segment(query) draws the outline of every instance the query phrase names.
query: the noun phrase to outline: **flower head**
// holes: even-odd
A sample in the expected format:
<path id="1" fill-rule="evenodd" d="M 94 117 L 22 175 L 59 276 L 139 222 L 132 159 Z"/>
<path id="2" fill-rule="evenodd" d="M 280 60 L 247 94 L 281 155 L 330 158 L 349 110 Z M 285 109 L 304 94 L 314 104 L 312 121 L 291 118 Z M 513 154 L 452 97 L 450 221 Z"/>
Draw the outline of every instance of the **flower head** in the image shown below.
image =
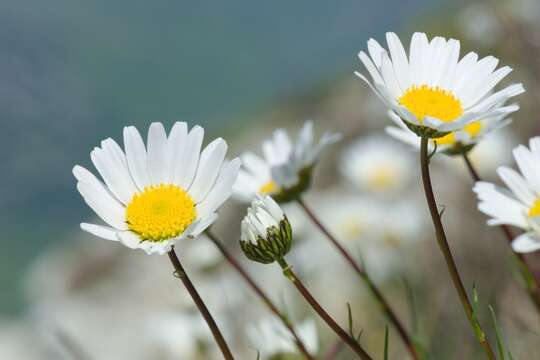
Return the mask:
<path id="1" fill-rule="evenodd" d="M 241 237 L 240 244 L 243 251 L 249 259 L 262 263 L 270 263 L 280 260 L 287 254 L 291 247 L 292 241 L 292 230 L 289 222 L 278 204 L 269 196 L 263 198 L 259 196 L 253 200 L 251 206 L 241 224 Z"/>
<path id="2" fill-rule="evenodd" d="M 415 162 L 410 153 L 403 150 L 403 146 L 382 135 L 377 134 L 364 137 L 358 139 L 346 149 L 341 158 L 340 165 L 340 169 L 343 175 L 355 186 L 364 191 L 377 194 L 394 193 L 406 187 L 412 179 L 415 167 Z"/>
<path id="3" fill-rule="evenodd" d="M 227 143 L 221 138 L 214 140 L 201 151 L 204 133 L 203 127 L 195 126 L 189 131 L 186 123 L 176 122 L 168 137 L 161 122 L 151 124 L 148 134 L 147 149 L 136 127 L 124 127 L 124 139 L 125 153 L 113 139 L 105 139 L 91 153 L 91 160 L 101 176 L 104 183 L 79 164 L 72 169 L 78 182 L 77 187 L 86 202 L 108 226 L 81 223 L 82 229 L 102 238 L 119 242 L 132 249 L 143 249 L 149 254 L 156 253 L 165 254 L 177 240 L 197 236 L 217 219 L 216 211 L 230 195 L 240 167 L 240 159 L 225 162 Z"/>
<path id="4" fill-rule="evenodd" d="M 512 71 L 507 65 L 496 70 L 498 59 L 488 56 L 479 60 L 477 53 L 471 52 L 459 59 L 460 44 L 458 40 L 436 37 L 429 41 L 424 33 L 413 33 L 408 57 L 399 38 L 393 33 L 387 33 L 388 52 L 380 46 L 378 42 L 372 39 L 368 41 L 369 56 L 363 51 L 359 52 L 359 57 L 371 76 L 371 81 L 357 71 L 356 75 L 365 81 L 385 104 L 398 115 L 408 128 L 419 136 L 434 138 L 442 137 L 453 131 L 462 130 L 466 125 L 476 121 L 506 114 L 516 110 L 502 105 L 510 98 L 524 92 L 523 86 L 518 84 L 511 85 L 499 91 L 493 92 L 494 87 Z"/>
<path id="5" fill-rule="evenodd" d="M 234 188 L 234 193 L 237 198 L 246 201 L 250 201 L 257 195 L 270 195 L 279 202 L 290 201 L 310 186 L 312 170 L 316 163 L 322 150 L 327 146 L 336 142 L 340 139 L 340 134 L 325 133 L 316 145 L 314 142 L 313 125 L 312 121 L 307 121 L 299 133 L 297 141 L 293 143 L 285 130 L 279 129 L 274 132 L 273 138 L 264 141 L 262 147 L 264 155 L 264 159 L 250 152 L 244 153 L 241 157 L 244 168 L 240 172 Z"/>
<path id="6" fill-rule="evenodd" d="M 435 150 L 436 144 L 436 151 L 444 153 L 451 156 L 467 153 L 475 147 L 482 140 L 496 131 L 510 124 L 513 119 L 507 118 L 508 114 L 503 114 L 475 121 L 465 125 L 462 129 L 451 132 L 441 137 L 435 139 L 431 139 L 429 146 L 431 151 Z M 388 126 L 385 130 L 391 136 L 418 149 L 420 148 L 420 140 L 418 136 L 405 125 L 399 117 L 393 111 L 389 111 L 388 115 L 397 126 Z M 511 113 L 519 109 L 519 105 L 510 105 L 505 108 Z"/>
<path id="7" fill-rule="evenodd" d="M 520 145 L 514 149 L 513 154 L 521 173 L 507 167 L 500 167 L 496 170 L 508 189 L 502 188 L 488 182 L 477 182 L 474 188 L 479 200 L 478 209 L 492 218 L 487 221 L 488 225 L 499 225 L 503 224 L 516 226 L 527 231 L 513 240 L 512 245 L 513 249 L 518 252 L 532 252 L 540 249 L 540 137 L 534 137 L 529 142 L 530 148 Z"/>

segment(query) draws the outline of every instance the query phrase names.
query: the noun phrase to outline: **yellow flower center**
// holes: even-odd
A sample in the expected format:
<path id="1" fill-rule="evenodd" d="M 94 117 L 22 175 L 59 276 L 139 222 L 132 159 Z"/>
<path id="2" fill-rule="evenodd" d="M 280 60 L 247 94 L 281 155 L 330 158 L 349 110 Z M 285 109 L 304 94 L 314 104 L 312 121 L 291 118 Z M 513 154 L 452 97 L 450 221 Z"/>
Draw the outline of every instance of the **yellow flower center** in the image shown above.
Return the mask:
<path id="1" fill-rule="evenodd" d="M 259 188 L 259 193 L 264 195 L 268 194 L 272 194 L 277 192 L 279 191 L 279 187 L 276 182 L 271 180 L 264 184 Z"/>
<path id="2" fill-rule="evenodd" d="M 433 87 L 427 85 L 413 86 L 406 90 L 398 100 L 399 104 L 403 106 L 417 117 L 421 124 L 425 116 L 432 117 L 445 122 L 450 122 L 460 117 L 463 113 L 463 109 L 460 100 L 454 96 L 452 92 L 437 87 Z"/>
<path id="3" fill-rule="evenodd" d="M 473 139 L 479 134 L 482 129 L 482 125 L 481 121 L 477 121 L 468 124 L 462 129 L 467 132 Z M 442 137 L 434 139 L 433 141 L 437 142 L 438 145 L 453 145 L 456 143 L 456 139 L 454 133 L 452 132 Z"/>
<path id="4" fill-rule="evenodd" d="M 381 165 L 371 173 L 368 176 L 368 183 L 371 188 L 375 190 L 384 190 L 393 186 L 397 183 L 398 174 L 395 167 L 387 165 Z"/>
<path id="5" fill-rule="evenodd" d="M 536 200 L 529 210 L 528 215 L 529 217 L 533 217 L 540 216 L 540 199 Z"/>
<path id="6" fill-rule="evenodd" d="M 181 235 L 188 226 L 192 224 L 196 217 L 195 203 L 189 194 L 181 188 L 175 185 L 168 185 L 162 184 L 155 186 L 148 186 L 140 193 L 134 195 L 131 201 L 126 208 L 126 221 L 130 230 L 136 233 L 144 240 L 157 242 L 172 238 Z"/>

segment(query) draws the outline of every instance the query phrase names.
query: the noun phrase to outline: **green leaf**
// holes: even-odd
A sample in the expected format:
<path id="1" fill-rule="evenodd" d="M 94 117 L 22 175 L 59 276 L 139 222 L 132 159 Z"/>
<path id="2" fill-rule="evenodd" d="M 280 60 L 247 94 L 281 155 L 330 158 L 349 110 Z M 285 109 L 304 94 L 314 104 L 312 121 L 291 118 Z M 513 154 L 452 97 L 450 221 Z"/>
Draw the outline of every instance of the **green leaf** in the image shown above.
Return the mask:
<path id="1" fill-rule="evenodd" d="M 494 308 L 490 305 L 489 307 L 496 334 L 496 339 L 499 356 L 500 360 L 504 360 L 506 359 L 505 354 L 505 346 L 498 323 L 496 318 L 496 314 Z M 508 350 L 509 359 L 513 358 L 512 357 L 512 356 Z"/>
<path id="2" fill-rule="evenodd" d="M 388 360 L 388 350 L 389 336 L 388 325 L 385 326 L 385 331 L 384 348 L 384 354 L 383 358 L 384 360 Z"/>

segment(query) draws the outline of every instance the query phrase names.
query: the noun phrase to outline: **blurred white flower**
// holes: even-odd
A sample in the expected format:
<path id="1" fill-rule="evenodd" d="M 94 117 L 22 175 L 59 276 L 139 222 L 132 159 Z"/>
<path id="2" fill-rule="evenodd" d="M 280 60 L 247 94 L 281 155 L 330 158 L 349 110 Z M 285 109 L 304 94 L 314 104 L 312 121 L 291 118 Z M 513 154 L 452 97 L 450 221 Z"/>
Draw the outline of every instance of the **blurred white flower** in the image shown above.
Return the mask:
<path id="1" fill-rule="evenodd" d="M 516 226 L 527 231 L 513 240 L 512 247 L 517 252 L 532 252 L 540 249 L 540 137 L 531 138 L 529 143 L 530 149 L 522 145 L 515 148 L 513 153 L 521 174 L 509 167 L 499 167 L 497 172 L 510 191 L 487 182 L 479 182 L 473 187 L 479 198 L 479 210 L 491 217 L 488 221 L 488 225 L 499 225 L 503 224 Z"/>
<path id="2" fill-rule="evenodd" d="M 125 154 L 118 144 L 109 137 L 91 152 L 91 159 L 106 184 L 104 184 L 89 171 L 78 165 L 74 167 L 73 172 L 78 181 L 77 188 L 87 203 L 109 226 L 82 223 L 80 228 L 107 240 L 118 241 L 131 249 L 142 249 L 149 254 L 155 253 L 164 254 L 179 240 L 199 235 L 217 219 L 216 209 L 230 196 L 240 165 L 239 158 L 224 163 L 227 147 L 226 142 L 220 138 L 213 141 L 201 152 L 204 130 L 197 125 L 189 131 L 186 123 L 176 122 L 168 137 L 162 123 L 152 123 L 149 129 L 147 151 L 138 130 L 132 126 L 124 128 Z"/>
<path id="3" fill-rule="evenodd" d="M 346 149 L 342 155 L 340 163 L 340 169 L 342 173 L 350 182 L 361 190 L 370 193 L 394 193 L 407 187 L 412 179 L 416 174 L 416 161 L 409 152 L 405 151 L 402 146 L 382 135 L 370 135 L 358 139 Z"/>
<path id="4" fill-rule="evenodd" d="M 425 228 L 424 208 L 418 203 L 416 197 L 405 198 L 398 201 L 387 202 L 372 198 L 360 196 L 346 192 L 325 192 L 322 196 L 311 200 L 317 210 L 317 214 L 335 237 L 355 256 L 359 255 L 364 264 L 374 279 L 378 281 L 383 280 L 402 268 L 404 261 L 402 251 L 424 239 L 422 235 Z M 318 233 L 317 229 L 313 229 L 313 233 L 308 241 L 300 245 L 301 249 L 292 253 L 300 259 L 294 263 L 302 263 L 305 271 L 311 272 L 321 268 L 326 270 L 334 268 L 336 262 L 342 262 L 338 255 L 328 254 L 329 249 L 324 246 L 316 246 L 316 243 L 326 243 Z M 309 260 L 314 258 L 318 258 L 317 263 Z"/>
<path id="5" fill-rule="evenodd" d="M 154 352 L 154 356 L 159 355 L 166 359 L 203 359 L 203 352 L 201 348 L 210 344 L 212 335 L 208 327 L 200 316 L 195 313 L 181 313 L 171 312 L 154 317 L 148 320 L 148 326 L 146 338 Z"/>
<path id="6" fill-rule="evenodd" d="M 268 359 L 274 356 L 293 354 L 298 352 L 293 335 L 289 331 L 276 317 L 262 319 L 258 323 L 248 326 L 247 331 L 248 337 L 255 349 L 259 351 L 264 358 Z M 318 351 L 318 336 L 315 321 L 308 319 L 300 323 L 292 326 L 293 328 L 305 346 L 307 351 L 312 355 L 316 355 Z"/>
<path id="7" fill-rule="evenodd" d="M 512 71 L 507 65 L 495 71 L 499 59 L 489 56 L 479 60 L 476 53 L 470 52 L 459 61 L 460 44 L 458 40 L 435 37 L 430 42 L 424 33 L 414 33 L 410 45 L 410 53 L 408 57 L 399 38 L 393 33 L 387 33 L 387 41 L 390 54 L 373 39 L 368 40 L 369 56 L 361 50 L 359 57 L 371 76 L 371 81 L 357 71 L 356 74 L 368 84 L 379 98 L 405 122 L 419 136 L 437 137 L 446 132 L 460 130 L 466 125 L 477 120 L 505 114 L 513 110 L 502 105 L 506 100 L 523 92 L 523 86 L 519 84 L 511 85 L 497 92 L 493 92 L 494 87 Z"/>
<path id="8" fill-rule="evenodd" d="M 272 195 L 276 200 L 281 201 L 292 200 L 289 198 L 303 191 L 309 186 L 312 169 L 315 165 L 323 149 L 327 146 L 336 142 L 342 137 L 338 134 L 326 132 L 321 138 L 318 143 L 314 143 L 313 125 L 312 121 L 307 121 L 299 133 L 297 141 L 293 143 L 285 130 L 279 129 L 275 131 L 272 139 L 265 140 L 262 145 L 264 159 L 251 152 L 247 152 L 241 155 L 243 167 L 240 171 L 234 190 L 235 197 L 243 201 L 251 201 L 256 194 L 265 195 Z"/>
<path id="9" fill-rule="evenodd" d="M 487 47 L 494 45 L 498 42 L 503 32 L 500 21 L 489 4 L 485 3 L 470 3 L 460 11 L 457 18 L 458 28 L 462 36 L 482 46 Z"/>
<path id="10" fill-rule="evenodd" d="M 492 133 L 487 136 L 480 142 L 468 153 L 468 157 L 474 167 L 483 178 L 493 174 L 498 166 L 511 164 L 513 160 L 512 155 L 512 148 L 518 144 L 518 140 L 511 127 L 507 127 L 498 131 Z M 452 166 L 468 176 L 468 171 L 463 160 L 457 157 L 446 157 L 448 165 Z"/>
<path id="11" fill-rule="evenodd" d="M 469 151 L 472 147 L 481 142 L 496 131 L 510 124 L 512 120 L 505 117 L 509 114 L 504 114 L 475 121 L 466 125 L 461 129 L 450 133 L 442 137 L 431 139 L 429 145 L 429 151 L 435 150 L 435 142 L 437 145 L 436 151 L 451 155 L 457 155 Z M 418 149 L 420 148 L 420 138 L 406 126 L 396 114 L 390 111 L 388 114 L 391 119 L 397 126 L 389 126 L 385 128 L 386 132 L 391 136 Z M 514 105 L 507 106 L 511 112 L 518 110 L 520 106 Z"/>

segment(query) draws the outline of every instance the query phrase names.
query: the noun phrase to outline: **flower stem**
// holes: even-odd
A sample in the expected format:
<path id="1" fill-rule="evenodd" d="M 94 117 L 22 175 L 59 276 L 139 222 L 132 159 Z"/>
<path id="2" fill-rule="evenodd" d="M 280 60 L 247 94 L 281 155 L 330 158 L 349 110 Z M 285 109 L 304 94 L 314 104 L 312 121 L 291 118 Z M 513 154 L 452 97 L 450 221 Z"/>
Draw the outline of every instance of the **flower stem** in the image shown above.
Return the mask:
<path id="1" fill-rule="evenodd" d="M 415 360 L 419 360 L 420 358 L 412 341 L 405 328 L 390 305 L 381 292 L 373 282 L 366 272 L 354 259 L 349 253 L 321 222 L 301 197 L 297 197 L 297 201 L 311 220 L 321 231 L 326 237 L 336 248 L 346 261 L 361 278 L 365 281 L 373 295 L 390 321 L 397 331 L 411 356 Z"/>
<path id="2" fill-rule="evenodd" d="M 525 283 L 526 289 L 531 300 L 540 314 L 540 284 L 538 279 L 534 274 L 531 267 L 526 258 L 523 254 L 517 253 L 512 249 L 512 253 L 519 267 L 522 276 Z M 482 180 L 471 162 L 467 154 L 463 152 L 463 158 L 470 174 L 475 183 Z M 510 245 L 514 238 L 511 229 L 506 225 L 501 225 L 500 228 Z"/>
<path id="3" fill-rule="evenodd" d="M 229 263 L 238 273 L 261 299 L 269 309 L 273 313 L 278 317 L 293 336 L 298 349 L 307 360 L 314 360 L 313 356 L 308 352 L 304 344 L 294 329 L 288 318 L 279 311 L 277 307 L 251 277 L 235 258 L 232 256 L 221 242 L 211 231 L 208 230 L 205 232 L 208 237 L 216 246 L 220 251 L 224 257 Z"/>
<path id="4" fill-rule="evenodd" d="M 426 198 L 433 223 L 436 233 L 436 238 L 440 249 L 445 259 L 447 267 L 455 288 L 458 294 L 465 313 L 474 332 L 488 359 L 495 360 L 496 358 L 483 330 L 475 314 L 460 276 L 448 243 L 437 206 L 432 187 L 429 169 L 429 162 L 428 147 L 429 137 L 421 137 L 420 158 L 423 184 Z"/>
<path id="5" fill-rule="evenodd" d="M 305 299 L 317 313 L 336 334 L 362 359 L 365 360 L 372 360 L 372 359 L 361 346 L 357 340 L 355 339 L 338 325 L 335 321 L 322 307 L 298 278 L 286 261 L 282 258 L 277 261 L 283 270 L 283 274 L 289 279 Z"/>
<path id="6" fill-rule="evenodd" d="M 229 360 L 235 360 L 223 336 L 209 311 L 181 264 L 173 248 L 168 253 L 169 258 L 175 269 L 175 276 L 179 277 L 192 298 L 197 307 L 204 318 L 212 333 L 216 342 L 218 345 L 223 355 L 224 359 Z"/>

